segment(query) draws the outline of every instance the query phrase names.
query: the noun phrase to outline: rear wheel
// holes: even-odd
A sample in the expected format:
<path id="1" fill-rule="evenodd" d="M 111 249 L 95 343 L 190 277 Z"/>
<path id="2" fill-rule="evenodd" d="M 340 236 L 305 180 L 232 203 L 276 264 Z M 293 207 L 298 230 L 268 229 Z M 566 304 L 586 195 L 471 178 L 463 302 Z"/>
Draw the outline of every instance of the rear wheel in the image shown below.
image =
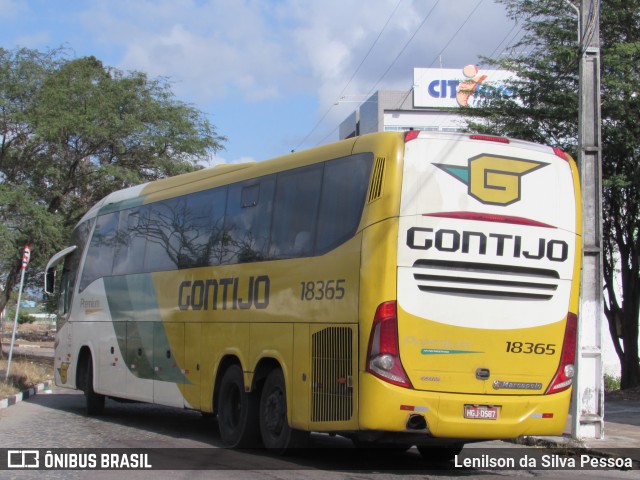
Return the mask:
<path id="1" fill-rule="evenodd" d="M 286 386 L 282 371 L 278 368 L 271 371 L 267 377 L 262 390 L 259 420 L 261 436 L 265 447 L 275 453 L 283 454 L 294 448 L 303 448 L 308 446 L 309 433 L 293 429 L 289 426 L 287 416 Z"/>
<path id="2" fill-rule="evenodd" d="M 258 400 L 255 393 L 246 393 L 244 387 L 244 380 L 241 368 L 237 365 L 232 365 L 225 371 L 220 384 L 220 391 L 218 397 L 218 421 L 221 440 L 226 447 L 237 448 L 246 448 L 256 446 L 258 439 Z"/>
<path id="3" fill-rule="evenodd" d="M 87 414 L 90 416 L 102 415 L 104 413 L 105 403 L 105 396 L 97 393 L 94 391 L 93 380 L 94 377 L 93 372 L 93 368 L 91 355 L 90 354 L 85 357 L 84 364 L 84 391 Z"/>
<path id="4" fill-rule="evenodd" d="M 460 444 L 461 445 L 453 445 L 445 447 L 416 446 L 424 460 L 434 463 L 443 463 L 451 460 L 462 451 L 464 445 Z"/>

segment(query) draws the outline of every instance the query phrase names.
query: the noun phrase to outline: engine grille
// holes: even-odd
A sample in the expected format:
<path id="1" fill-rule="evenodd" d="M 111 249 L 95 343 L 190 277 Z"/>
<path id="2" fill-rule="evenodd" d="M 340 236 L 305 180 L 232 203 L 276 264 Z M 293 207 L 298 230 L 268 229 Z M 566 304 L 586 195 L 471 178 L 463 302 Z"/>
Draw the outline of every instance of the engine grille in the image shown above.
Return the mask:
<path id="1" fill-rule="evenodd" d="M 352 332 L 351 328 L 345 327 L 329 327 L 312 334 L 312 421 L 318 422 L 341 421 L 350 420 L 353 413 Z"/>

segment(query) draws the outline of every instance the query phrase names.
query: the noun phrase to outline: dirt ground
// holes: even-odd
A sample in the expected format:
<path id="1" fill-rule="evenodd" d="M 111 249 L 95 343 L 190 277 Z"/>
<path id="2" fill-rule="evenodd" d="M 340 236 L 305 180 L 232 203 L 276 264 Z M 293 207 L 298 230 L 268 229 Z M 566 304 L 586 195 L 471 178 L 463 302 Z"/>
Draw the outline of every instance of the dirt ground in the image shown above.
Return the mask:
<path id="1" fill-rule="evenodd" d="M 55 336 L 55 325 L 40 323 L 32 323 L 30 324 L 19 324 L 16 334 L 16 343 L 27 344 L 38 344 L 42 346 L 53 347 Z M 4 330 L 2 333 L 2 344 L 4 349 L 8 349 L 11 342 L 13 323 L 4 321 Z"/>
<path id="2" fill-rule="evenodd" d="M 10 349 L 13 323 L 4 321 L 3 325 L 4 329 L 0 336 L 2 343 L 2 355 L 0 359 L 0 399 L 27 389 L 45 381 L 53 379 L 53 357 L 38 355 L 30 353 L 45 349 L 50 350 L 54 348 L 55 326 L 48 324 L 25 324 L 19 325 L 16 334 L 8 384 L 5 381 L 8 356 Z"/>
<path id="3" fill-rule="evenodd" d="M 607 399 L 614 400 L 625 400 L 640 401 L 640 387 L 637 387 L 628 389 L 612 391 L 605 394 Z"/>

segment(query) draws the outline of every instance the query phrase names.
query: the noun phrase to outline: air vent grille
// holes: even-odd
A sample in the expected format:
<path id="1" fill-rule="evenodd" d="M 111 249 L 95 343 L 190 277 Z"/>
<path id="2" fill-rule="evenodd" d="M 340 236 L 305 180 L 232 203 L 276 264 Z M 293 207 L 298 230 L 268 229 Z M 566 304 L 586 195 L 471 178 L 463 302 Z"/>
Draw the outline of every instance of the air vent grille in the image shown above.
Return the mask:
<path id="1" fill-rule="evenodd" d="M 353 383 L 352 360 L 352 329 L 347 327 L 328 327 L 312 335 L 312 421 L 317 422 L 345 421 L 350 420 L 353 414 Z"/>
<path id="2" fill-rule="evenodd" d="M 381 197 L 383 188 L 383 184 L 385 169 L 386 159 L 383 157 L 378 157 L 375 162 L 368 196 L 368 204 Z"/>
<path id="3" fill-rule="evenodd" d="M 559 274 L 555 270 L 478 263 L 434 260 L 419 260 L 414 263 L 413 275 L 420 291 L 427 292 L 482 297 L 545 300 L 550 300 L 558 288 L 559 280 Z"/>

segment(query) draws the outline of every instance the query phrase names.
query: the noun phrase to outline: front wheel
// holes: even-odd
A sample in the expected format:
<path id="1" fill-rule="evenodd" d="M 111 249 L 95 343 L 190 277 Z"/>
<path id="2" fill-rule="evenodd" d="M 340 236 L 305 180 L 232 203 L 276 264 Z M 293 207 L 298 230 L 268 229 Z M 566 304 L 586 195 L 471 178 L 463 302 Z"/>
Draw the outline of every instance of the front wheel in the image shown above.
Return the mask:
<path id="1" fill-rule="evenodd" d="M 102 415 L 104 413 L 105 403 L 105 396 L 95 392 L 93 382 L 93 368 L 91 355 L 87 355 L 84 365 L 84 391 L 87 415 L 92 416 Z"/>
<path id="2" fill-rule="evenodd" d="M 265 447 L 275 453 L 283 454 L 294 448 L 303 448 L 308 446 L 309 433 L 294 429 L 289 426 L 287 416 L 286 386 L 283 374 L 280 369 L 274 369 L 269 373 L 262 390 L 259 419 L 261 436 Z"/>

